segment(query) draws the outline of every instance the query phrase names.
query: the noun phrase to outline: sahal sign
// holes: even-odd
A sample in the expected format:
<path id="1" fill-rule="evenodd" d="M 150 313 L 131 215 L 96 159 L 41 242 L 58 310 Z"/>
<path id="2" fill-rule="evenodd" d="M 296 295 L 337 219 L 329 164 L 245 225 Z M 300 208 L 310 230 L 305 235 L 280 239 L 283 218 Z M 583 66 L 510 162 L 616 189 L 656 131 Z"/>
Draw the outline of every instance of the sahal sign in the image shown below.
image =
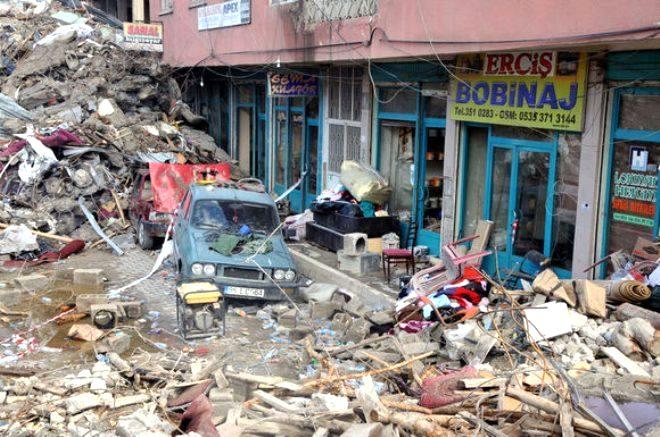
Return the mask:
<path id="1" fill-rule="evenodd" d="M 587 57 L 584 53 L 580 54 L 546 51 L 540 52 L 496 53 L 459 56 L 457 64 L 457 80 L 452 81 L 450 92 L 450 116 L 455 120 L 571 131 L 582 131 L 586 96 Z"/>
<path id="2" fill-rule="evenodd" d="M 141 23 L 125 22 L 123 25 L 123 36 L 124 38 L 123 47 L 128 50 L 150 51 L 161 52 L 163 51 L 163 28 L 162 24 L 151 24 Z"/>

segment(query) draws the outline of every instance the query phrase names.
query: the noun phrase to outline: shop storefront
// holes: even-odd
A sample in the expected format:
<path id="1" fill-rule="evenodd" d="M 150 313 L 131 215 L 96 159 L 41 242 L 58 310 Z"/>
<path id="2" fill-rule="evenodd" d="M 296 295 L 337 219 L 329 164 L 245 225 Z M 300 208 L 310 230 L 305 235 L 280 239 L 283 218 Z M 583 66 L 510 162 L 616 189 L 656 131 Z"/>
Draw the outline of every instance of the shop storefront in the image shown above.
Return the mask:
<path id="1" fill-rule="evenodd" d="M 431 254 L 438 255 L 441 247 L 440 228 L 441 223 L 444 180 L 444 161 L 445 133 L 448 83 L 445 71 L 438 64 L 417 63 L 413 64 L 380 64 L 372 66 L 372 75 L 378 86 L 375 107 L 374 137 L 375 141 L 374 165 L 389 182 L 393 190 L 388 207 L 390 214 L 398 216 L 403 225 L 403 240 L 406 246 L 420 245 L 429 247 Z"/>
<path id="2" fill-rule="evenodd" d="M 602 236 L 601 257 L 621 249 L 630 254 L 637 245 L 645 246 L 659 236 L 660 216 L 657 201 L 660 191 L 660 88 L 657 82 L 660 78 L 660 51 L 615 53 L 608 56 L 607 69 L 608 84 L 613 91 L 611 99 L 608 157 L 605 168 L 604 222 Z"/>
<path id="3" fill-rule="evenodd" d="M 575 243 L 578 181 L 586 91 L 587 55 L 581 54 L 546 52 L 486 54 L 458 57 L 458 79 L 452 82 L 450 93 L 450 117 L 460 121 L 459 197 L 456 217 L 458 234 L 463 237 L 475 234 L 479 219 L 493 220 L 494 225 L 489 244 L 496 254 L 484 260 L 485 268 L 503 277 L 520 269 L 524 259 L 538 252 L 549 259 L 559 276 L 570 277 Z"/>
<path id="4" fill-rule="evenodd" d="M 235 159 L 239 162 L 239 166 L 245 173 L 266 182 L 266 130 L 267 119 L 266 115 L 267 101 L 266 80 L 258 80 L 260 81 L 242 82 L 234 85 L 234 99 L 236 135 L 235 141 L 236 147 Z"/>
<path id="5" fill-rule="evenodd" d="M 272 158 L 271 166 L 273 173 L 274 191 L 280 195 L 302 178 L 302 182 L 288 197 L 292 212 L 302 212 L 315 199 L 319 191 L 321 128 L 319 121 L 322 117 L 320 109 L 321 83 L 318 72 L 276 71 L 268 75 L 269 89 L 268 96 L 271 108 L 270 115 L 272 138 L 271 142 Z"/>

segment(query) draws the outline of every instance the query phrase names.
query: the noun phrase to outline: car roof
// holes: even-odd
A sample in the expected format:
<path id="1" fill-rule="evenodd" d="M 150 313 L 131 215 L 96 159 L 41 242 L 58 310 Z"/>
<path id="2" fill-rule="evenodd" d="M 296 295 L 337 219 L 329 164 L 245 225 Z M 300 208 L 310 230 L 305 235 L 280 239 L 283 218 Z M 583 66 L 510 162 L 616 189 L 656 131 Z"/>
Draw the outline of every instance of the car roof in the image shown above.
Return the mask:
<path id="1" fill-rule="evenodd" d="M 275 205 L 274 201 L 267 193 L 262 192 L 224 187 L 219 187 L 211 185 L 194 184 L 190 188 L 193 200 L 232 200 L 244 202 L 263 204 L 273 206 Z"/>

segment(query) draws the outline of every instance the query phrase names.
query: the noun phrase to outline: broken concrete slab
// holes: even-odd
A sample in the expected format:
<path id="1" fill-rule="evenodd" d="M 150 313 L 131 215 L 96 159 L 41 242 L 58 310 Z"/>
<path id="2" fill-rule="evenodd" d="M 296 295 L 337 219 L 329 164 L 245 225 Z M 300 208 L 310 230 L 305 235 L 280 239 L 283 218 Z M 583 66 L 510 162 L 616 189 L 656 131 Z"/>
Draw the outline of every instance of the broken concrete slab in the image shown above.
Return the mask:
<path id="1" fill-rule="evenodd" d="M 75 395 L 66 399 L 65 403 L 68 414 L 77 414 L 83 411 L 101 406 L 103 403 L 101 397 L 95 394 L 89 393 L 80 393 L 82 394 Z"/>
<path id="2" fill-rule="evenodd" d="M 586 280 L 577 280 L 575 284 L 576 293 L 579 305 L 578 306 L 579 310 L 585 314 L 601 318 L 605 318 L 607 316 L 606 303 L 606 288 L 592 281 Z"/>
<path id="3" fill-rule="evenodd" d="M 330 301 L 333 295 L 339 287 L 335 284 L 319 283 L 314 283 L 307 287 L 302 287 L 300 290 L 300 295 L 304 302 L 326 302 Z"/>
<path id="4" fill-rule="evenodd" d="M 154 413 L 140 409 L 128 415 L 118 418 L 117 426 L 115 432 L 121 437 L 132 437 L 145 435 L 149 435 L 157 437 L 169 437 L 175 428 L 168 422 L 161 419 Z"/>

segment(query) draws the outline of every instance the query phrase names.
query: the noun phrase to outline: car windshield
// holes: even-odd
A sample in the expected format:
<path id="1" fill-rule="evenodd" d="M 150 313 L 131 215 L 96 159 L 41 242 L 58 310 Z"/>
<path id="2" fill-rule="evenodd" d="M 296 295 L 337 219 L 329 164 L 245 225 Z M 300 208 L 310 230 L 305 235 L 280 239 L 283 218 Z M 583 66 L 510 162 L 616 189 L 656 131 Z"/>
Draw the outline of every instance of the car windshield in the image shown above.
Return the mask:
<path id="1" fill-rule="evenodd" d="M 239 202 L 226 200 L 200 200 L 195 203 L 192 216 L 192 226 L 199 228 L 208 228 L 224 230 L 230 232 L 238 232 L 242 226 L 247 225 L 253 233 L 269 233 L 273 231 L 277 225 L 275 212 L 273 206 L 250 203 Z"/>

